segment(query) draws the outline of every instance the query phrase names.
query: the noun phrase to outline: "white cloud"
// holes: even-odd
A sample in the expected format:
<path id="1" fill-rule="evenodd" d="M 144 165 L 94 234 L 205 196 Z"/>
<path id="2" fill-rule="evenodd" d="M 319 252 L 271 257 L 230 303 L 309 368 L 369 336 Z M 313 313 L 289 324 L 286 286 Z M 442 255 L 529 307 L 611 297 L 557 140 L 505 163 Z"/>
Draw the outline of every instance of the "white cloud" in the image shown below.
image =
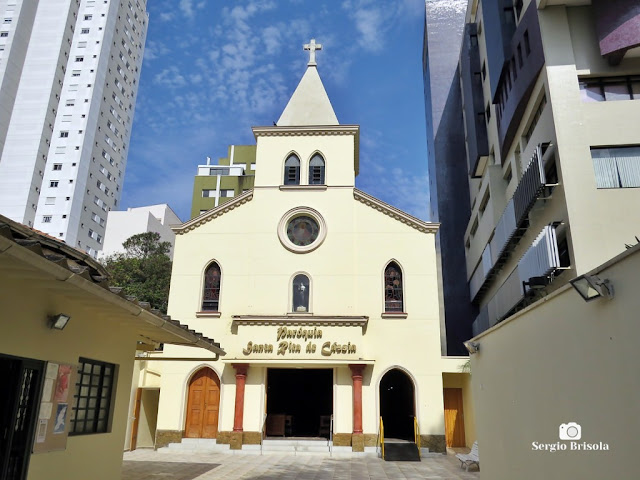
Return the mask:
<path id="1" fill-rule="evenodd" d="M 401 18 L 409 8 L 406 2 L 384 2 L 369 0 L 345 0 L 342 4 L 342 8 L 346 11 L 348 16 L 353 20 L 358 34 L 357 42 L 360 47 L 367 51 L 374 52 L 378 52 L 384 49 L 386 38 L 386 34 L 391 28 L 396 20 Z M 411 10 L 416 10 L 414 5 Z"/>
<path id="2" fill-rule="evenodd" d="M 187 83 L 184 77 L 176 66 L 172 66 L 163 70 L 158 74 L 154 78 L 154 83 L 166 86 L 172 88 L 177 88 L 184 87 Z"/>
<path id="3" fill-rule="evenodd" d="M 172 20 L 174 17 L 174 13 L 170 12 L 162 12 L 164 13 L 160 13 L 159 17 L 160 21 L 165 22 Z"/>
<path id="4" fill-rule="evenodd" d="M 195 10 L 201 10 L 206 6 L 206 2 L 202 1 L 195 3 L 194 4 L 194 0 L 180 0 L 179 7 L 183 14 L 188 18 L 194 18 L 195 14 Z"/>

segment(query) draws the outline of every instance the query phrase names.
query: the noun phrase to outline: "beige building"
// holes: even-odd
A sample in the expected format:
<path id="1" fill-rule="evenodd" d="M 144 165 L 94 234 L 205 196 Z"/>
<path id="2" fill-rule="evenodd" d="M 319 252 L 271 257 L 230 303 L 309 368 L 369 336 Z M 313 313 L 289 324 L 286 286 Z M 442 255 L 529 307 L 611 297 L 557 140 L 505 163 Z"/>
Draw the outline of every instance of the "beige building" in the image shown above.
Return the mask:
<path id="1" fill-rule="evenodd" d="M 637 373 L 635 340 L 640 333 L 637 313 L 640 309 L 640 300 L 635 287 L 640 269 L 640 246 L 634 247 L 587 273 L 602 281 L 607 280 L 614 297 L 607 300 L 606 294 L 586 303 L 570 283 L 473 339 L 480 351 L 471 356 L 474 404 L 476 411 L 482 478 L 497 480 L 528 479 L 601 479 L 605 478 L 628 479 L 637 477 L 637 453 L 640 448 L 638 409 L 640 398 L 640 383 Z"/>
<path id="2" fill-rule="evenodd" d="M 561 1 L 527 0 L 510 3 L 499 0 L 469 0 L 459 66 L 459 78 L 454 79 L 460 104 L 456 116 L 445 114 L 436 138 L 436 168 L 446 168 L 455 158 L 467 158 L 466 164 L 450 170 L 442 181 L 446 188 L 457 188 L 457 214 L 441 217 L 442 222 L 460 223 L 459 247 L 454 260 L 465 254 L 468 295 L 478 314 L 467 327 L 468 338 L 485 330 L 585 272 L 623 251 L 639 232 L 640 210 L 629 207 L 640 203 L 640 132 L 636 126 L 640 121 L 640 57 L 640 9 L 636 0 L 604 1 Z M 454 144 L 452 137 L 464 131 L 464 141 Z M 459 185 L 468 185 L 469 198 L 460 192 Z M 442 270 L 449 273 L 452 264 L 447 263 Z"/>
<path id="3" fill-rule="evenodd" d="M 0 398 L 0 429 L 3 433 L 0 443 L 0 478 L 39 480 L 61 479 L 70 480 L 112 480 L 120 478 L 131 385 L 136 350 L 156 347 L 161 343 L 176 343 L 201 347 L 212 356 L 224 354 L 219 345 L 156 311 L 149 310 L 149 305 L 127 298 L 116 288 L 109 288 L 104 268 L 89 256 L 55 239 L 0 215 L 0 304 L 2 308 L 2 323 L 0 335 L 0 366 L 3 382 Z"/>
<path id="4" fill-rule="evenodd" d="M 258 450 L 266 437 L 311 437 L 332 451 L 375 452 L 382 419 L 385 437 L 413 441 L 419 436 L 422 447 L 439 453 L 445 450 L 445 399 L 450 410 L 449 437 L 463 445 L 474 442 L 473 412 L 468 395 L 469 377 L 459 371 L 464 358 L 441 358 L 439 309 L 434 237 L 439 225 L 419 220 L 355 188 L 355 178 L 359 169 L 359 126 L 339 124 L 317 71 L 313 41 L 308 68 L 276 125 L 252 128 L 257 142 L 255 188 L 175 228 L 176 236 L 169 313 L 184 319 L 196 329 L 223 342 L 227 356 L 215 362 L 204 352 L 167 345 L 162 354 L 150 353 L 140 375 L 148 375 L 150 384 L 141 383 L 141 388 L 160 386 L 155 446 L 177 448 L 195 439 L 209 439 L 220 448 Z"/>

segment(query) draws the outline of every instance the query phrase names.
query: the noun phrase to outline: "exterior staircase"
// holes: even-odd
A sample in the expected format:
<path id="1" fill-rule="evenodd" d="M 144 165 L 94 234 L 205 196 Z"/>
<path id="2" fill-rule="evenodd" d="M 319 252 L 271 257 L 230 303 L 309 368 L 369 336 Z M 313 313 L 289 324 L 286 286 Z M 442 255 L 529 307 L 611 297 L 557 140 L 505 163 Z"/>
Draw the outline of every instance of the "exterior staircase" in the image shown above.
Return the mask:
<path id="1" fill-rule="evenodd" d="M 295 455 L 320 455 L 329 456 L 330 452 L 330 444 L 328 440 L 324 439 L 286 438 L 281 439 L 263 439 L 263 454 L 276 453 L 287 453 Z"/>

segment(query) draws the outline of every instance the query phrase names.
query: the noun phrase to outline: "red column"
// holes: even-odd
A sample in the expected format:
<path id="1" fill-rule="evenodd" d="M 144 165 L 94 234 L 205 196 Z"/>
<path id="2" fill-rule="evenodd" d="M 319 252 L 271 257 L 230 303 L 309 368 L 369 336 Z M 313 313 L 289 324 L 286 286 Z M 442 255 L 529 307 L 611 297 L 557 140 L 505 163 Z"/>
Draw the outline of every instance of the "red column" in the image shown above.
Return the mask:
<path id="1" fill-rule="evenodd" d="M 362 387 L 363 371 L 366 365 L 360 364 L 351 364 L 349 366 L 352 372 L 353 390 L 353 434 L 363 434 L 362 421 Z"/>
<path id="2" fill-rule="evenodd" d="M 234 424 L 233 431 L 236 432 L 243 432 L 243 419 L 244 405 L 245 387 L 247 372 L 249 365 L 247 364 L 232 364 L 236 372 L 236 385 L 235 408 Z"/>

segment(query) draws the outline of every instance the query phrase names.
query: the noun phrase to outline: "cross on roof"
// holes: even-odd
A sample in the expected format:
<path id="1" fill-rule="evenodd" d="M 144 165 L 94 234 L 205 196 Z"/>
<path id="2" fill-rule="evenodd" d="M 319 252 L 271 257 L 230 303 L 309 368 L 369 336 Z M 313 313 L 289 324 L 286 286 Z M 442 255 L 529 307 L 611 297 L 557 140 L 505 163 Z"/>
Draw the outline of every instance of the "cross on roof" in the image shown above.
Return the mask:
<path id="1" fill-rule="evenodd" d="M 316 44 L 315 39 L 311 39 L 310 43 L 308 44 L 303 45 L 303 49 L 305 50 L 309 50 L 310 54 L 309 63 L 308 61 L 308 66 L 317 66 L 315 52 L 317 50 L 321 50 L 322 48 L 322 44 Z"/>

